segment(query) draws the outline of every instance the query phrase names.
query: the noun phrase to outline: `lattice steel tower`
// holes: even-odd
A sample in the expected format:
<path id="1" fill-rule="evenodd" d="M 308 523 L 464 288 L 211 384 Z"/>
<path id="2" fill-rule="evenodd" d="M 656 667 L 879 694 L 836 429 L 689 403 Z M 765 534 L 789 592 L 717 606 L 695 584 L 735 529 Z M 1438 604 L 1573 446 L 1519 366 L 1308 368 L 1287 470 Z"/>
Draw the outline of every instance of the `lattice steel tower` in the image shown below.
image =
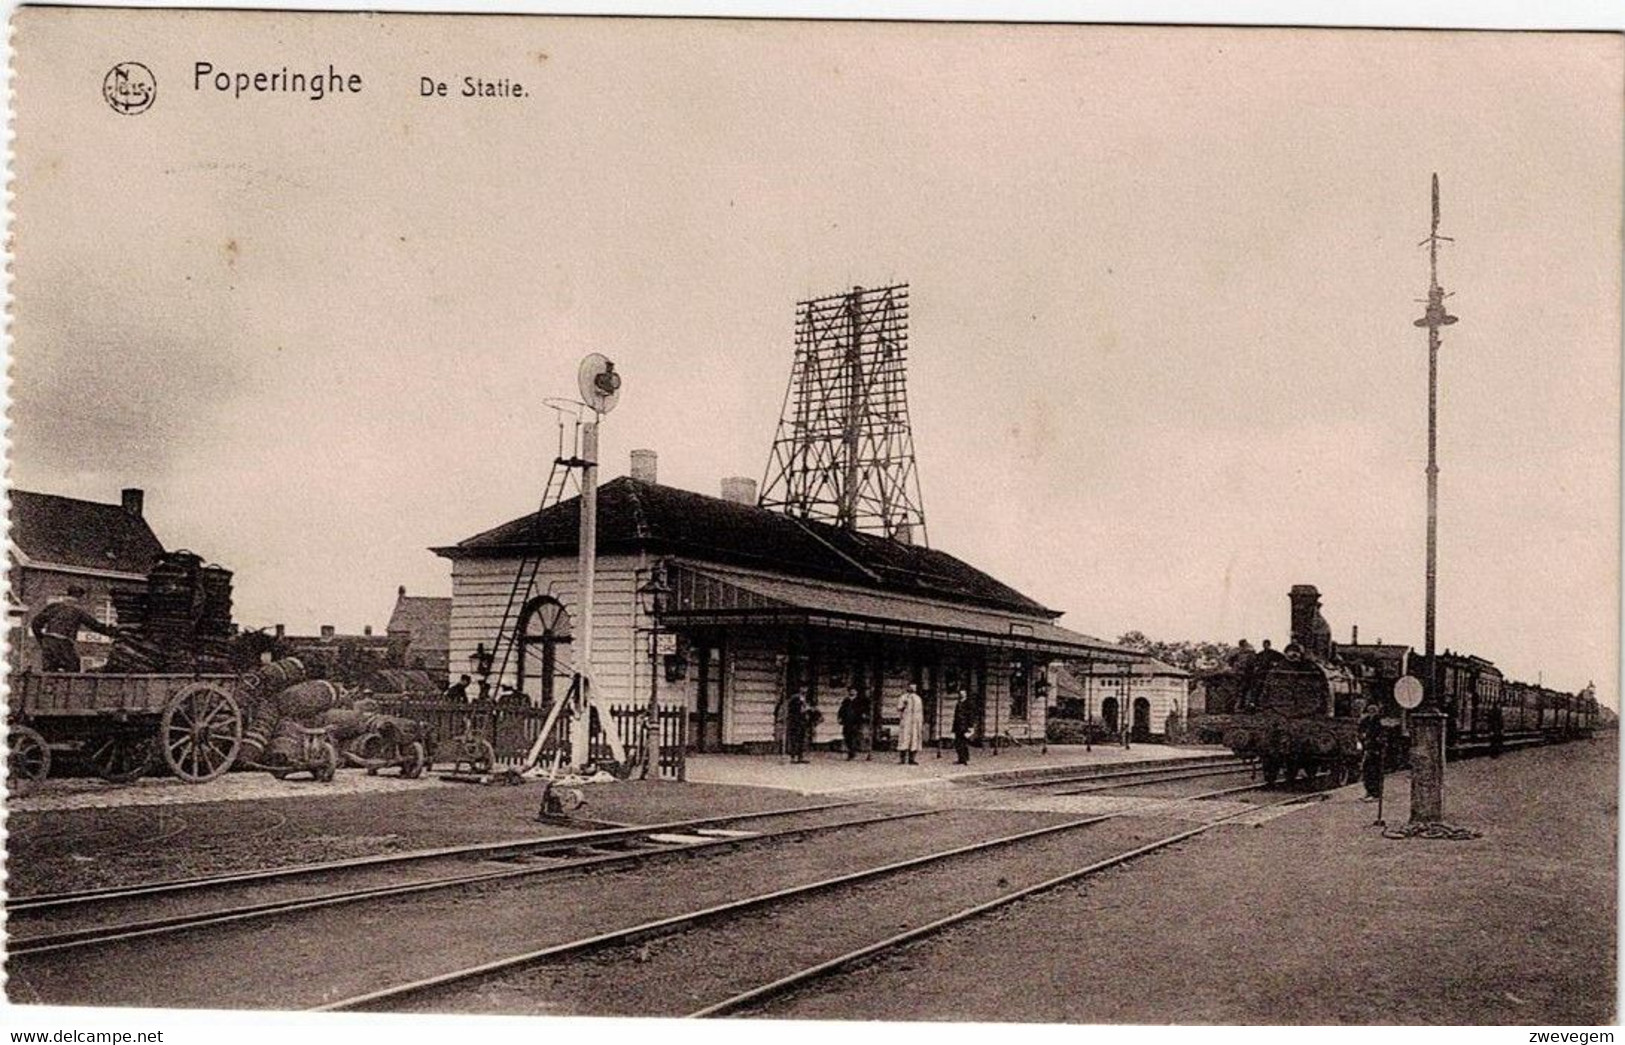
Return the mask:
<path id="1" fill-rule="evenodd" d="M 796 349 L 783 409 L 764 478 L 759 504 L 796 517 L 830 522 L 849 530 L 877 533 L 901 541 L 926 543 L 925 521 L 906 399 L 908 288 L 906 284 L 873 289 L 854 287 L 852 292 L 798 302 L 795 332 Z"/>

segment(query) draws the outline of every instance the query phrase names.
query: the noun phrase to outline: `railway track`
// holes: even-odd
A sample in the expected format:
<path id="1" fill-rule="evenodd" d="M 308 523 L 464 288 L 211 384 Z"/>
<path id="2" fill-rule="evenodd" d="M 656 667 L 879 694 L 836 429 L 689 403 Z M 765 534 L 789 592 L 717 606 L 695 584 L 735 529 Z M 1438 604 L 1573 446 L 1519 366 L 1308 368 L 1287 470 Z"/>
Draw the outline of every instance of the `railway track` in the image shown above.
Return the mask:
<path id="1" fill-rule="evenodd" d="M 1110 822 L 1134 819 L 1118 812 L 1091 816 L 978 841 L 646 921 L 376 989 L 316 1006 L 318 1011 L 459 1011 L 473 998 L 472 1011 L 492 1011 L 493 992 L 542 1011 L 590 1015 L 722 1015 L 742 1009 L 880 953 L 1039 892 L 1095 874 L 1195 836 L 1264 807 L 1313 800 L 1314 796 L 1290 795 L 1265 804 L 1226 812 L 1198 826 L 1077 862 L 1079 845 L 1061 836 Z M 840 935 L 830 919 L 876 909 L 868 894 L 878 891 L 878 901 L 905 891 L 917 896 L 935 889 L 931 876 L 945 876 L 961 891 L 977 892 L 995 878 L 1001 891 L 918 925 L 754 984 L 692 1010 L 648 1012 L 612 1006 L 624 1000 L 628 977 L 651 985 L 644 996 L 658 995 L 669 1009 L 669 985 L 692 981 L 695 959 L 733 953 L 748 939 L 753 947 L 800 946 L 807 934 L 794 932 L 796 926 L 820 926 L 813 939 Z M 573 977 L 598 986 L 579 990 L 589 1012 L 537 1001 L 539 996 L 571 990 L 557 986 Z M 728 972 L 783 966 L 783 955 L 751 955 L 730 963 Z M 1017 889 L 1006 888 L 1014 867 L 1031 859 L 1042 869 Z M 790 930 L 750 932 L 740 922 L 763 917 Z M 1184 803 L 1250 789 L 1226 788 L 1169 802 Z M 613 984 L 616 998 L 606 1000 L 600 993 L 604 980 Z M 603 1012 L 591 1011 L 591 1004 L 612 1005 Z"/>
<path id="2" fill-rule="evenodd" d="M 1256 771 L 1256 762 L 1237 758 L 1222 758 L 1195 764 L 1151 765 L 1128 769 L 1118 769 L 1069 774 L 1056 774 L 1038 778 L 996 782 L 976 785 L 979 789 L 993 791 L 1046 789 L 1078 784 L 1079 789 L 1051 792 L 1057 794 L 1079 794 L 1210 776 Z"/>
<path id="3" fill-rule="evenodd" d="M 686 1018 L 706 1018 L 747 1014 L 753 1008 L 838 975 L 861 962 L 870 961 L 939 932 L 987 914 L 1034 895 L 1087 878 L 1197 836 L 1256 810 L 1250 809 L 1230 813 L 1200 825 L 1088 863 L 1030 885 L 1015 889 L 988 900 L 851 950 L 733 994 L 688 1013 Z M 1266 803 L 1266 807 L 1316 800 L 1314 795 L 1297 795 Z"/>
<path id="4" fill-rule="evenodd" d="M 307 910 L 509 880 L 582 871 L 685 855 L 700 854 L 939 814 L 941 810 L 915 810 L 792 825 L 771 830 L 756 831 L 716 827 L 773 818 L 802 817 L 853 808 L 854 803 L 833 803 L 787 810 L 669 822 L 641 828 L 623 828 L 575 833 L 551 838 L 455 847 L 241 874 L 231 874 L 111 890 L 96 890 L 17 902 L 23 917 L 8 913 L 8 951 L 13 957 L 88 947 Z M 144 908 L 159 898 L 190 898 L 203 889 L 237 892 L 243 897 L 236 902 L 130 920 L 111 919 L 108 904 Z M 392 877 L 405 866 L 473 856 L 482 862 L 457 873 L 399 880 L 376 880 L 379 872 Z M 30 912 L 94 922 L 29 932 Z M 294 892 L 266 897 L 267 885 L 285 890 L 299 879 Z M 493 859 L 518 866 L 490 867 Z M 314 890 L 297 888 L 314 880 Z M 361 879 L 345 886 L 343 879 Z"/>
<path id="5" fill-rule="evenodd" d="M 773 817 L 815 813 L 854 806 L 849 800 L 785 809 L 587 830 L 582 832 L 380 854 L 322 862 L 89 889 L 8 897 L 4 906 L 9 917 L 25 912 L 130 898 L 149 898 L 233 886 L 268 883 L 360 868 L 397 867 L 420 862 L 475 857 L 496 859 L 525 853 L 541 853 L 552 847 L 603 842 L 650 832 L 677 831 Z"/>

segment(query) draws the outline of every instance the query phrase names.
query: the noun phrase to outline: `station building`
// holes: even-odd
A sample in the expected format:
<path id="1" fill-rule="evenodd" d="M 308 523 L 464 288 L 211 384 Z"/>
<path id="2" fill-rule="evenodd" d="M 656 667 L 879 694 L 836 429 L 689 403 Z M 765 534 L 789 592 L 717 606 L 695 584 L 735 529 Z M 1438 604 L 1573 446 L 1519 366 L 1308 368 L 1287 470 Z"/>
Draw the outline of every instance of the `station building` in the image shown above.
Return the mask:
<path id="1" fill-rule="evenodd" d="M 897 698 L 912 682 L 924 697 L 926 738 L 947 737 L 958 692 L 981 701 L 982 733 L 1042 738 L 1049 694 L 1061 662 L 1133 661 L 1138 654 L 1057 625 L 1059 614 L 945 552 L 759 508 L 752 480 L 725 479 L 721 498 L 658 484 L 652 453 L 639 451 L 631 475 L 599 487 L 591 675 L 598 693 L 621 705 L 646 706 L 653 686 L 661 703 L 688 709 L 688 746 L 697 751 L 773 752 L 782 743 L 785 694 L 806 691 L 820 712 L 814 743 L 838 741 L 837 705 L 850 690 L 868 699 L 870 734 L 882 747 L 894 733 Z M 491 667 L 492 685 L 518 688 L 534 704 L 562 697 L 573 673 L 572 648 L 580 627 L 577 554 L 581 498 L 573 498 L 434 551 L 452 563 L 450 672 L 476 674 L 481 652 L 495 649 L 520 565 L 533 556 L 537 564 L 532 596 L 521 610 L 513 651 Z M 649 614 L 638 593 L 658 570 L 670 592 L 662 612 Z"/>

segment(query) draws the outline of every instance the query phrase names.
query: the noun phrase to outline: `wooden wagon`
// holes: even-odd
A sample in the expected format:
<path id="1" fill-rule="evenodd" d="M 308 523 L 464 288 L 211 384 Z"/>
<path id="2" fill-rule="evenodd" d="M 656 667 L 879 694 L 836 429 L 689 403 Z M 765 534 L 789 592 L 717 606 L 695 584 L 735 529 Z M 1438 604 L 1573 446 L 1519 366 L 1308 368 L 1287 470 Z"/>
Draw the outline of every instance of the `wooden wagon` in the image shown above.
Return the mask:
<path id="1" fill-rule="evenodd" d="M 233 767 L 243 743 L 244 713 L 235 693 L 237 678 L 230 675 L 24 672 L 13 677 L 8 722 L 10 779 L 14 793 L 25 793 L 49 775 L 53 753 L 75 753 L 83 756 L 100 777 L 111 782 L 127 782 L 140 777 L 160 761 L 178 778 L 194 784 L 215 779 Z"/>

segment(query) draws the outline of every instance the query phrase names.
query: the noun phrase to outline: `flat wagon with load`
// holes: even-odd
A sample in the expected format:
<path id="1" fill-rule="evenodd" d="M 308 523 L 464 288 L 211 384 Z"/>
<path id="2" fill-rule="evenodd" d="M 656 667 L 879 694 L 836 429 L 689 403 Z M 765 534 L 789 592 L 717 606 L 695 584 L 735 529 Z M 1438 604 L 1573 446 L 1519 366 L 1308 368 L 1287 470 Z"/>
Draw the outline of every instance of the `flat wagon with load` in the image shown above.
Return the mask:
<path id="1" fill-rule="evenodd" d="M 30 789 L 49 775 L 53 760 L 65 754 L 81 757 L 100 778 L 113 782 L 129 782 L 161 763 L 178 778 L 196 784 L 215 779 L 232 768 L 241 750 L 245 728 L 244 708 L 238 697 L 238 677 L 227 674 L 209 674 L 24 672 L 11 679 L 8 757 L 14 794 Z"/>

